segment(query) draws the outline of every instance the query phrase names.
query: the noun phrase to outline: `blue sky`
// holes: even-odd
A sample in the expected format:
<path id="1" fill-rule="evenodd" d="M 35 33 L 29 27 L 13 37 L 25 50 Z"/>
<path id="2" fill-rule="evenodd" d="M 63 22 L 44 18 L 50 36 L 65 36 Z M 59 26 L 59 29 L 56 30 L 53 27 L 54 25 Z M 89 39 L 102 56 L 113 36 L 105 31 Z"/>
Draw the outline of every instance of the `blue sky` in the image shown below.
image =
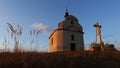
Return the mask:
<path id="1" fill-rule="evenodd" d="M 118 0 L 0 0 L 0 44 L 4 40 L 4 36 L 5 37 L 9 38 L 9 35 L 7 32 L 6 27 L 7 29 L 7 22 L 11 23 L 15 28 L 17 24 L 18 24 L 22 26 L 24 31 L 23 30 L 23 34 L 22 39 L 27 40 L 28 40 L 29 43 L 30 36 L 29 34 L 29 30 L 33 28 L 32 25 L 38 23 L 45 24 L 43 25 L 50 27 L 52 31 L 53 30 L 56 28 L 58 23 L 64 20 L 64 15 L 66 10 L 66 6 L 68 8 L 69 14 L 74 15 L 79 21 L 79 23 L 83 26 L 84 34 L 85 32 L 84 37 L 85 47 L 87 48 L 89 47 L 88 44 L 94 41 L 96 41 L 95 32 L 95 28 L 92 26 L 97 22 L 99 22 L 102 26 L 102 38 L 105 43 L 111 43 L 115 44 L 115 47 L 120 47 L 119 43 L 120 41 L 120 19 L 120 1 Z M 40 45 L 39 46 L 40 50 L 47 50 L 49 47 L 49 34 L 46 35 L 44 31 L 39 37 L 39 41 Z M 29 44 L 26 44 L 25 47 L 29 47 Z M 0 47 L 4 47 L 1 45 L 0 45 Z M 52 32 L 51 30 L 50 34 Z M 11 41 L 9 39 L 7 40 Z"/>

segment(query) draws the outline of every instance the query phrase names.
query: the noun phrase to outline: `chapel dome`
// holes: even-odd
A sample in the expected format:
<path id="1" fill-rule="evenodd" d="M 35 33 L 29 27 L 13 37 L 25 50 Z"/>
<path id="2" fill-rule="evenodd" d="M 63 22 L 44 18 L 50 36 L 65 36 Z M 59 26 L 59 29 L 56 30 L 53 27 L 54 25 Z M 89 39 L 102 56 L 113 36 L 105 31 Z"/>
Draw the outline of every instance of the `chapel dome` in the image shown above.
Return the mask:
<path id="1" fill-rule="evenodd" d="M 72 20 L 78 22 L 78 20 L 75 16 L 71 15 L 67 16 L 65 16 L 65 19 Z"/>
<path id="2" fill-rule="evenodd" d="M 65 19 L 61 22 L 58 24 L 58 29 L 64 29 L 71 30 L 72 29 L 73 30 L 74 28 L 74 31 L 78 31 L 83 32 L 82 26 L 80 25 L 78 20 L 75 16 L 71 15 L 70 16 L 67 10 L 64 16 Z"/>

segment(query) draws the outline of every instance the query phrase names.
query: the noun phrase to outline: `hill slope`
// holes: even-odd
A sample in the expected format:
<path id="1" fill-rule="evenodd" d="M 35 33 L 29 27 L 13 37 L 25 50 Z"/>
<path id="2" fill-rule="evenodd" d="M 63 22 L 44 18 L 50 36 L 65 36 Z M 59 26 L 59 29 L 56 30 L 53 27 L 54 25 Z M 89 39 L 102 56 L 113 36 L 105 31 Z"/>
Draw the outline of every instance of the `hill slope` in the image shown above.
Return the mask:
<path id="1" fill-rule="evenodd" d="M 78 51 L 76 52 L 62 52 L 50 53 L 46 53 L 30 52 L 14 53 L 1 53 L 0 56 L 0 68 L 120 68 L 120 52 L 111 51 L 109 52 L 96 52 L 82 51 Z"/>

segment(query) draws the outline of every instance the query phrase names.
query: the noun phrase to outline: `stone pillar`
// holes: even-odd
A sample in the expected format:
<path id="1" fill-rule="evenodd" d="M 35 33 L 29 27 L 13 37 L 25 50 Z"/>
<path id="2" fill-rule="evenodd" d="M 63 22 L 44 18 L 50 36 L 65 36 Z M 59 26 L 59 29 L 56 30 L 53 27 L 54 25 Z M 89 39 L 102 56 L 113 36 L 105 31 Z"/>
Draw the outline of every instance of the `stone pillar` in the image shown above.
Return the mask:
<path id="1" fill-rule="evenodd" d="M 101 25 L 100 26 L 98 22 L 97 24 L 94 24 L 94 27 L 96 27 L 96 32 L 97 40 L 97 44 L 100 45 L 100 50 L 103 51 L 104 51 L 104 43 L 101 38 L 101 29 L 100 31 Z"/>

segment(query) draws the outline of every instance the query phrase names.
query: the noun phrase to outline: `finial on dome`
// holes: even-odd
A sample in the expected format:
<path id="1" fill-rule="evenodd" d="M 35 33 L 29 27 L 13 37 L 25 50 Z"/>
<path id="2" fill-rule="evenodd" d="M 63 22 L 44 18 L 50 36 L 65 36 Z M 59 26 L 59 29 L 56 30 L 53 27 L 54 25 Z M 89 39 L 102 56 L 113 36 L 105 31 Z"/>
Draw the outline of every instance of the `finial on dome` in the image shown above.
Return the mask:
<path id="1" fill-rule="evenodd" d="M 65 18 L 67 16 L 69 16 L 68 9 L 66 8 Z"/>

